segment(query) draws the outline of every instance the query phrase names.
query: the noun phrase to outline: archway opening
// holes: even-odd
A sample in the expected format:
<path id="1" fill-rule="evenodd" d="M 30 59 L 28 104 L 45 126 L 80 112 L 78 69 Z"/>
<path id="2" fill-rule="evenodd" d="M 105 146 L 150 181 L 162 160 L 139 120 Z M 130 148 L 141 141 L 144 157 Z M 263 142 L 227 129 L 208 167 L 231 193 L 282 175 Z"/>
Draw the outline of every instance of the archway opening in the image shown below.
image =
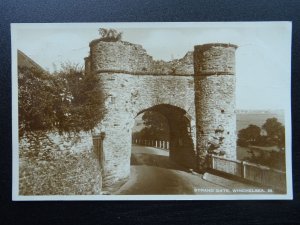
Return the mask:
<path id="1" fill-rule="evenodd" d="M 169 159 L 170 130 L 168 120 L 164 115 L 156 111 L 148 110 L 138 115 L 135 119 L 135 125 L 132 131 L 132 138 L 131 161 L 131 165 L 141 165 L 154 166 L 164 168 L 176 168 L 174 163 L 171 163 Z"/>
<path id="2" fill-rule="evenodd" d="M 194 147 L 195 135 L 195 126 L 192 117 L 188 115 L 186 111 L 181 108 L 167 104 L 160 104 L 145 109 L 136 114 L 135 126 L 132 126 L 132 136 L 131 152 L 126 152 L 126 157 L 130 155 L 130 165 L 128 160 L 126 165 L 129 166 L 130 174 L 128 181 L 117 191 L 117 194 L 189 194 L 194 193 L 194 188 L 200 186 L 202 181 L 190 169 L 196 169 L 196 156 Z M 137 134 L 145 128 L 149 128 L 139 135 Z M 156 129 L 149 129 L 152 125 Z M 125 140 L 120 136 L 118 137 L 122 140 Z M 125 132 L 123 135 L 128 137 Z"/>
<path id="3" fill-rule="evenodd" d="M 191 121 L 191 117 L 186 112 L 186 111 L 178 107 L 166 104 L 160 104 L 141 111 L 137 115 L 135 119 L 135 125 L 132 130 L 132 142 L 131 165 L 142 165 L 153 166 L 171 169 L 179 169 L 181 170 L 194 169 L 196 165 L 195 157 L 194 144 L 192 136 Z"/>

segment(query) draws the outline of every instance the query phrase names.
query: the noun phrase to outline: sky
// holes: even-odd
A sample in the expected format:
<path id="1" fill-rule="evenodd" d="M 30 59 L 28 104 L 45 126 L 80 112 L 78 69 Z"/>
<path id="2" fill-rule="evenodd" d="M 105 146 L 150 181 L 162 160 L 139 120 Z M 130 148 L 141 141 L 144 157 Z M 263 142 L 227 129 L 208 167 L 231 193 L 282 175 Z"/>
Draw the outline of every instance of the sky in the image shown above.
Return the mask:
<path id="1" fill-rule="evenodd" d="M 44 68 L 52 72 L 59 69 L 62 63 L 70 62 L 76 64 L 84 65 L 84 59 L 89 53 L 89 42 L 100 37 L 97 29 L 102 28 L 114 28 L 123 32 L 122 40 L 143 45 L 149 55 L 155 59 L 170 60 L 183 57 L 187 51 L 192 51 L 195 45 L 210 43 L 229 43 L 239 45 L 236 54 L 236 109 L 285 109 L 290 107 L 291 28 L 291 22 L 265 22 L 243 23 L 103 23 L 82 23 L 78 24 L 72 23 L 50 24 L 12 24 L 12 48 L 14 52 L 18 48 Z"/>

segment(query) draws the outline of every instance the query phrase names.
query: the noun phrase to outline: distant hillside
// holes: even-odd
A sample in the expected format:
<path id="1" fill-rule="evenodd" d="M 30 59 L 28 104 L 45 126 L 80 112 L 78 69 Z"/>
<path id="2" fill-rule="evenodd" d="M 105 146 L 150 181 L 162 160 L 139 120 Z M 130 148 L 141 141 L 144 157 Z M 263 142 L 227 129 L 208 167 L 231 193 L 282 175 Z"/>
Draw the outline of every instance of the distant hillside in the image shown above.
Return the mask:
<path id="1" fill-rule="evenodd" d="M 238 131 L 247 127 L 251 124 L 256 125 L 260 127 L 265 123 L 266 119 L 274 117 L 278 119 L 278 121 L 284 124 L 284 112 L 281 110 L 236 110 L 237 118 L 236 124 L 237 126 L 237 131 Z M 142 114 L 137 117 L 136 116 L 135 125 L 133 128 L 133 132 L 137 132 L 141 130 L 144 126 L 142 118 Z"/>
<path id="2" fill-rule="evenodd" d="M 251 124 L 256 125 L 260 127 L 265 123 L 266 119 L 274 117 L 278 119 L 278 121 L 284 124 L 284 112 L 281 110 L 236 110 L 237 124 L 237 131 L 238 131 L 247 127 Z"/>

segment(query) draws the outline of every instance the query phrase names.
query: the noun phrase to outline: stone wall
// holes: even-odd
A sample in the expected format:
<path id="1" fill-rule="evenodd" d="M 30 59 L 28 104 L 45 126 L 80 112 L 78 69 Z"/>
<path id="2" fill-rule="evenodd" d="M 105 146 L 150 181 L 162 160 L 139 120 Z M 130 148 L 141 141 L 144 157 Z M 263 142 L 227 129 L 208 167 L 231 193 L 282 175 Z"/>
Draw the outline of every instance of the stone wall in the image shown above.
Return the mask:
<path id="1" fill-rule="evenodd" d="M 141 46 L 122 41 L 114 42 L 106 42 L 95 40 L 90 43 L 90 55 L 86 60 L 86 72 L 96 73 L 101 78 L 101 87 L 105 94 L 105 102 L 106 114 L 103 120 L 95 130 L 95 133 L 105 132 L 106 136 L 103 143 L 104 158 L 103 173 L 103 184 L 105 188 L 114 184 L 124 182 L 130 174 L 131 136 L 134 119 L 138 114 L 150 109 L 160 112 L 168 118 L 169 122 L 171 138 L 170 145 L 170 157 L 184 164 L 186 167 L 200 169 L 205 167 L 205 157 L 212 145 L 219 145 L 218 149 L 223 150 L 225 157 L 234 158 L 236 154 L 235 137 L 235 116 L 234 112 L 235 106 L 235 66 L 234 52 L 237 46 L 224 44 L 210 44 L 195 47 L 195 52 L 188 52 L 183 58 L 167 62 L 153 60 Z"/>
<path id="2" fill-rule="evenodd" d="M 90 56 L 86 60 L 86 66 L 88 60 L 92 64 L 86 68 L 98 73 L 103 72 L 116 72 L 129 74 L 146 75 L 193 75 L 193 56 L 192 52 L 188 52 L 182 59 L 178 59 L 171 61 L 167 62 L 160 60 L 153 60 L 152 56 L 148 55 L 145 49 L 143 49 L 141 45 L 132 44 L 128 42 L 118 41 L 120 42 L 104 42 L 99 40 L 95 40 L 90 43 Z"/>
<path id="3" fill-rule="evenodd" d="M 19 143 L 19 148 L 20 152 L 24 152 L 28 151 L 35 152 L 42 154 L 46 151 L 53 152 L 57 154 L 61 152 L 66 152 L 75 153 L 90 150 L 92 149 L 92 134 L 89 132 L 81 132 L 78 134 L 60 134 L 57 132 L 33 132 L 28 134 L 25 136 L 20 138 Z"/>
<path id="4" fill-rule="evenodd" d="M 234 54 L 237 47 L 233 45 L 213 44 L 208 44 L 210 45 L 195 46 L 194 56 L 195 62 L 195 93 L 196 115 L 197 137 L 197 147 L 199 159 L 199 168 L 203 168 L 205 165 L 204 163 L 207 151 L 222 150 L 226 157 L 234 159 L 236 158 L 236 132 L 235 97 L 235 54 Z"/>
<path id="5" fill-rule="evenodd" d="M 180 129 L 177 124 L 180 124 L 179 119 L 187 118 L 189 121 L 189 126 L 191 130 L 190 138 L 192 143 L 189 148 L 189 152 L 182 150 L 179 157 L 171 151 L 176 149 L 174 148 L 169 149 L 174 158 L 180 159 L 184 162 L 184 153 L 186 153 L 187 158 L 191 158 L 191 150 L 193 159 L 195 152 L 195 117 L 193 77 L 189 76 L 137 75 L 118 73 L 99 73 L 103 89 L 106 94 L 105 105 L 107 113 L 98 128 L 96 132 L 104 131 L 106 134 L 103 144 L 105 162 L 103 173 L 103 185 L 109 186 L 114 183 L 118 182 L 120 177 L 125 179 L 129 176 L 130 170 L 130 163 L 132 131 L 134 124 L 134 120 L 137 115 L 147 110 L 154 110 L 160 112 L 168 118 L 171 132 Z M 194 163 L 192 162 L 188 166 L 193 169 Z"/>
<path id="6" fill-rule="evenodd" d="M 91 148 L 91 133 L 82 133 L 75 135 L 62 135 L 52 132 L 36 132 L 27 135 L 19 140 L 19 195 L 74 195 L 101 194 L 102 180 L 99 163 Z"/>

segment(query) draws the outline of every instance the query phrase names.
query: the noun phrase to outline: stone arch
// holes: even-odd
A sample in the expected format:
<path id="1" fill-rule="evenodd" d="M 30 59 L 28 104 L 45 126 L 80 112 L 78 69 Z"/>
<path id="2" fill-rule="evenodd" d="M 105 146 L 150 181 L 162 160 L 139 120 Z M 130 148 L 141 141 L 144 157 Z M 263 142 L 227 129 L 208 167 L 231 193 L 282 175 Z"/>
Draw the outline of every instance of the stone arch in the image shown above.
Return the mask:
<path id="1" fill-rule="evenodd" d="M 220 124 L 223 128 L 223 140 L 220 146 L 228 158 L 236 158 L 236 148 L 235 125 L 236 121 L 235 112 L 235 52 L 237 45 L 217 43 L 195 46 L 193 52 L 189 52 L 181 59 L 168 62 L 154 60 L 141 46 L 122 41 L 112 42 L 104 42 L 99 39 L 90 42 L 90 55 L 85 59 L 86 73 L 94 73 L 100 78 L 101 88 L 106 96 L 104 106 L 106 113 L 103 119 L 95 129 L 95 133 L 104 132 L 103 149 L 104 164 L 102 174 L 104 187 L 126 181 L 130 174 L 131 130 L 134 123 L 134 118 L 140 111 L 159 105 L 169 105 L 182 109 L 181 114 L 177 111 L 180 116 L 174 120 L 176 125 L 173 130 L 179 132 L 182 128 L 178 124 L 190 123 L 192 138 L 195 147 L 189 146 L 189 156 L 196 157 L 198 172 L 206 169 L 207 150 L 210 137 L 214 136 Z M 171 157 L 175 160 L 186 161 L 188 166 L 192 165 L 185 155 L 181 155 L 175 146 Z M 179 138 L 181 134 L 174 133 L 173 137 Z M 180 146 L 180 150 L 186 146 Z"/>
<path id="2" fill-rule="evenodd" d="M 170 136 L 169 150 L 170 152 L 170 158 L 180 164 L 188 168 L 196 168 L 196 162 L 195 139 L 195 130 L 192 129 L 193 121 L 193 117 L 187 113 L 185 109 L 180 108 L 180 107 L 169 104 L 157 104 L 142 110 L 137 113 L 137 115 L 147 111 L 154 111 L 159 113 L 163 115 L 167 119 L 169 128 Z"/>
<path id="3" fill-rule="evenodd" d="M 195 153 L 195 138 L 196 134 L 195 129 L 192 129 L 193 120 L 193 116 L 189 115 L 185 109 L 172 105 L 162 103 L 164 104 L 155 104 L 138 111 L 136 110 L 131 111 L 124 107 L 122 108 L 113 106 L 109 107 L 105 116 L 98 129 L 105 133 L 105 137 L 103 140 L 103 162 L 102 169 L 103 185 L 104 189 L 112 187 L 116 187 L 126 181 L 130 175 L 130 162 L 132 143 L 132 128 L 133 128 L 136 115 L 148 110 L 153 110 L 159 112 L 167 118 L 170 130 L 170 158 L 182 165 L 189 168 L 196 168 Z M 122 104 L 122 98 L 117 98 L 115 104 L 119 105 L 120 100 Z"/>

